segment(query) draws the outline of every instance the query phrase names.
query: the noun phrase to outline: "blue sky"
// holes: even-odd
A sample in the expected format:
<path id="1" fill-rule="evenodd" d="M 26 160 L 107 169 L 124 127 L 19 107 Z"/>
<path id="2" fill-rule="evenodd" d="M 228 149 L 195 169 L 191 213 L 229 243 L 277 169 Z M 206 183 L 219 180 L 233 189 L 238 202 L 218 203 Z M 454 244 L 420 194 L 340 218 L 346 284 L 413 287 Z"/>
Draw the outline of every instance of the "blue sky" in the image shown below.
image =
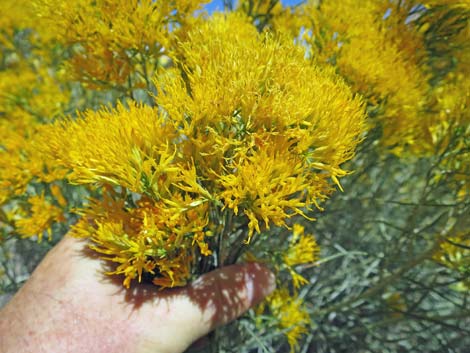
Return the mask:
<path id="1" fill-rule="evenodd" d="M 212 2 L 207 5 L 206 6 L 206 7 L 210 13 L 211 12 L 215 10 L 219 10 L 223 9 L 223 0 L 213 0 Z M 284 5 L 294 5 L 299 3 L 303 0 L 281 0 L 281 3 Z"/>

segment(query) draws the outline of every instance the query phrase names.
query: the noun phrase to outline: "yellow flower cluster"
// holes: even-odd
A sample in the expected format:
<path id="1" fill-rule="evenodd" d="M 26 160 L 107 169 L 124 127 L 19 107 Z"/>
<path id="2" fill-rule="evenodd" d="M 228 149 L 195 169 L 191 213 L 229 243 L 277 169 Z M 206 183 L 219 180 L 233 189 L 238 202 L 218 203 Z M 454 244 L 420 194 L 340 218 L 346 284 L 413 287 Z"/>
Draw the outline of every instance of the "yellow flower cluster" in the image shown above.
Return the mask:
<path id="1" fill-rule="evenodd" d="M 325 61 L 334 63 L 340 72 L 351 84 L 355 91 L 359 92 L 367 98 L 370 105 L 374 106 L 381 112 L 374 118 L 381 122 L 383 130 L 382 144 L 392 147 L 415 144 L 415 140 L 424 138 L 420 124 L 427 98 L 427 77 L 416 61 L 415 52 L 423 52 L 423 43 L 417 38 L 410 39 L 409 35 L 404 42 L 396 38 L 397 30 L 391 30 L 387 20 L 382 19 L 387 12 L 382 1 L 371 0 L 363 1 L 359 4 L 353 0 L 343 1 L 324 1 L 319 9 L 313 10 L 312 18 L 316 29 L 306 40 L 311 44 L 313 55 L 322 57 Z M 402 21 L 399 30 L 403 29 L 405 19 L 398 14 L 398 20 L 394 15 L 394 23 Z"/>
<path id="2" fill-rule="evenodd" d="M 87 184 L 97 182 L 108 183 L 125 187 L 134 192 L 161 197 L 161 193 L 165 191 L 165 187 L 175 181 L 169 178 L 177 175 L 178 167 L 171 164 L 175 156 L 175 147 L 170 145 L 176 137 L 176 132 L 173 126 L 165 123 L 165 117 L 159 113 L 157 108 L 140 105 L 129 100 L 127 109 L 121 102 L 116 109 L 103 109 L 97 112 L 90 111 L 82 114 L 78 119 L 62 120 L 53 125 L 45 126 L 38 140 L 38 144 L 54 159 L 56 164 L 72 170 L 69 176 L 70 181 L 77 184 Z"/>
<path id="3" fill-rule="evenodd" d="M 286 218 L 294 214 L 302 214 L 302 208 L 309 207 L 327 196 L 331 190 L 328 179 L 338 182 L 337 178 L 346 174 L 339 165 L 349 159 L 364 127 L 363 109 L 360 100 L 352 96 L 346 85 L 331 71 L 306 62 L 302 49 L 293 45 L 290 41 L 259 35 L 243 16 L 234 14 L 227 18 L 218 15 L 187 36 L 191 40 L 181 43 L 175 56 L 177 62 L 184 58 L 184 77 L 173 71 L 159 77 L 158 83 L 161 91 L 156 100 L 174 122 L 179 132 L 188 138 L 182 139 L 181 144 L 187 160 L 193 160 L 199 171 L 201 180 L 209 184 L 214 196 L 237 215 L 242 212 L 248 218 L 249 236 L 260 231 L 259 220 L 268 228 L 271 223 L 282 227 Z"/>
<path id="4" fill-rule="evenodd" d="M 432 48 L 436 53 L 435 66 L 442 66 L 446 68 L 445 73 L 433 87 L 429 94 L 432 99 L 431 110 L 433 114 L 425 123 L 431 142 L 427 145 L 423 144 L 423 149 L 427 148 L 433 155 L 441 155 L 441 167 L 454 175 L 453 181 L 457 182 L 457 196 L 462 200 L 470 195 L 470 169 L 467 162 L 469 157 L 468 146 L 470 139 L 470 83 L 468 79 L 470 72 L 470 23 L 468 19 L 470 15 L 470 6 L 462 2 L 449 2 L 431 9 L 429 16 L 426 20 L 432 25 L 432 21 L 445 23 L 437 29 L 437 36 L 446 37 L 446 46 L 432 43 Z"/>
<path id="5" fill-rule="evenodd" d="M 89 237 L 95 243 L 93 249 L 103 254 L 105 258 L 120 264 L 112 273 L 125 275 L 124 286 L 129 287 L 131 279 L 137 278 L 141 281 L 143 271 L 155 275 L 154 282 L 163 288 L 184 285 L 190 275 L 189 269 L 194 260 L 195 244 L 199 246 L 201 255 L 208 256 L 210 252 L 204 239 L 208 230 L 203 230 L 208 224 L 207 203 L 212 196 L 198 184 L 194 165 L 182 158 L 175 141 L 180 137 L 175 129 L 158 109 L 129 102 L 127 108 L 121 104 L 114 110 L 104 110 L 97 112 L 88 112 L 77 120 L 61 121 L 53 125 L 44 127 L 37 141 L 38 148 L 55 161 L 56 167 L 71 171 L 68 177 L 72 183 L 81 184 L 97 183 L 122 187 L 140 197 L 134 206 L 125 204 L 121 194 L 105 193 L 103 201 L 93 200 L 89 209 L 85 211 L 82 219 L 72 232 L 81 237 Z"/>
<path id="6" fill-rule="evenodd" d="M 40 126 L 64 110 L 69 98 L 69 93 L 60 87 L 60 85 L 45 67 L 41 66 L 37 68 L 28 66 L 27 62 L 21 61 L 16 65 L 8 68 L 8 70 L 0 71 L 0 114 L 2 114 L 0 121 L 0 205 L 13 195 L 21 195 L 25 190 L 27 183 L 34 178 L 50 181 L 63 178 L 63 174 L 55 170 L 51 165 L 33 145 L 33 141 Z"/>
<path id="7" fill-rule="evenodd" d="M 94 241 L 94 249 L 120 265 L 113 273 L 124 274 L 126 287 L 134 277 L 141 281 L 143 271 L 153 274 L 158 285 L 170 287 L 183 284 L 189 277 L 196 250 L 203 256 L 210 256 L 212 234 L 219 232 L 218 224 L 208 216 L 230 211 L 235 219 L 224 236 L 229 236 L 238 229 L 244 230 L 245 241 L 273 225 L 287 228 L 286 220 L 315 206 L 329 195 L 345 172 L 340 165 L 351 157 L 364 129 L 364 112 L 361 100 L 353 96 L 346 84 L 329 69 L 322 69 L 306 61 L 302 50 L 286 39 L 259 34 L 243 15 L 233 14 L 229 16 L 220 15 L 190 31 L 171 54 L 176 66 L 159 75 L 154 82 L 159 88 L 155 108 L 130 101 L 115 108 L 85 113 L 75 120 L 60 121 L 44 128 L 38 138 L 37 148 L 56 163 L 56 167 L 68 170 L 71 183 L 107 185 L 117 188 L 122 193 L 109 193 L 102 202 L 94 200 L 75 232 Z M 289 267 L 311 259 L 297 257 L 304 245 L 313 251 L 316 245 L 310 238 L 293 239 L 293 253 L 286 255 Z"/>
<path id="8" fill-rule="evenodd" d="M 298 351 L 298 342 L 301 336 L 302 335 L 308 333 L 308 327 L 311 323 L 311 322 L 308 312 L 302 299 L 291 295 L 287 289 L 283 288 L 275 291 L 269 296 L 263 304 L 258 307 L 258 312 L 262 313 L 267 305 L 267 307 L 276 319 L 276 329 L 284 333 L 286 336 L 292 352 Z"/>
<path id="9" fill-rule="evenodd" d="M 436 86 L 432 92 L 435 100 L 434 107 L 437 113 L 433 115 L 433 120 L 429 128 L 432 140 L 432 146 L 437 149 L 437 153 L 443 153 L 449 146 L 451 142 L 453 130 L 460 127 L 462 136 L 469 135 L 469 131 L 465 131 L 470 121 L 470 114 L 467 113 L 470 106 L 470 84 L 466 78 L 461 72 L 456 75 L 452 75 L 440 84 Z M 454 152 L 465 147 L 463 146 L 454 148 Z"/>
<path id="10" fill-rule="evenodd" d="M 150 74 L 157 69 L 159 63 L 158 59 L 170 45 L 177 29 L 184 28 L 183 33 L 195 20 L 192 13 L 208 0 L 174 0 L 170 1 L 106 0 L 35 0 L 36 9 L 41 22 L 49 24 L 42 36 L 71 47 L 72 55 L 67 66 L 72 78 L 83 82 L 93 88 L 104 88 L 126 86 L 132 78 L 135 82 L 131 83 L 131 88 L 140 87 Z M 129 76 L 136 71 L 138 75 Z"/>
<path id="11" fill-rule="evenodd" d="M 104 195 L 102 200 L 93 200 L 85 215 L 72 229 L 72 234 L 79 237 L 91 238 L 94 244 L 90 247 L 99 253 L 104 254 L 103 258 L 120 264 L 115 270 L 107 273 L 124 275 L 124 286 L 129 288 L 131 281 L 136 278 L 141 282 L 143 273 L 151 274 L 153 278 L 153 283 L 163 288 L 185 285 L 191 274 L 190 270 L 196 259 L 196 245 L 201 255 L 207 256 L 211 254 L 204 237 L 212 235 L 204 229 L 208 226 L 207 204 L 200 204 L 182 212 L 180 207 L 170 207 L 163 201 L 156 201 L 146 197 L 140 198 L 136 203 L 135 207 L 129 207 L 123 199 L 116 197 L 110 188 Z M 182 204 L 192 205 L 187 194 L 185 199 L 174 200 Z M 172 196 L 176 199 L 176 194 Z"/>
<path id="12" fill-rule="evenodd" d="M 314 236 L 310 234 L 304 234 L 304 227 L 299 224 L 295 224 L 293 228 L 293 234 L 287 249 L 283 257 L 284 264 L 287 268 L 292 276 L 294 287 L 298 288 L 302 285 L 309 283 L 309 281 L 295 271 L 294 267 L 298 265 L 307 264 L 311 264 L 318 260 L 320 249 L 316 242 L 316 240 Z"/>
<path id="13" fill-rule="evenodd" d="M 273 294 L 265 299 L 256 309 L 256 313 L 261 314 L 265 313 L 272 316 L 276 319 L 275 329 L 285 335 L 288 341 L 292 352 L 296 350 L 302 335 L 308 332 L 307 327 L 311 323 L 310 318 L 302 300 L 298 296 L 299 288 L 310 283 L 307 279 L 298 272 L 299 267 L 309 268 L 315 266 L 319 258 L 320 249 L 314 236 L 310 234 L 305 234 L 305 228 L 296 222 L 293 226 L 288 239 L 283 240 L 279 247 L 283 248 L 272 251 L 267 244 L 265 251 L 259 251 L 259 253 L 265 253 L 265 257 L 256 257 L 253 253 L 248 253 L 247 260 L 252 261 L 265 262 L 269 263 L 276 269 L 277 289 Z M 287 281 L 283 280 L 286 273 L 291 281 Z M 264 321 L 259 318 L 258 323 L 260 324 Z"/>
<path id="14" fill-rule="evenodd" d="M 50 203 L 45 199 L 44 195 L 30 197 L 28 200 L 30 210 L 29 215 L 16 221 L 16 226 L 19 234 L 25 237 L 38 236 L 38 241 L 41 241 L 43 236 L 45 230 L 51 239 L 51 227 L 54 222 L 62 222 L 64 219 L 62 209 Z"/>
<path id="15" fill-rule="evenodd" d="M 0 109 L 5 115 L 20 110 L 22 110 L 38 119 L 51 119 L 63 111 L 70 98 L 69 93 L 61 87 L 60 83 L 43 63 L 39 64 L 31 63 L 13 56 L 12 60 L 16 60 L 9 65 L 8 70 L 0 71 Z"/>
<path id="16" fill-rule="evenodd" d="M 0 211 L 2 215 L 0 226 L 6 233 L 12 232 L 23 237 L 37 236 L 39 242 L 46 231 L 51 238 L 51 227 L 53 223 L 65 221 L 62 208 L 67 204 L 56 185 L 44 185 L 59 179 L 63 179 L 65 175 L 62 171 L 54 168 L 44 155 L 35 148 L 35 140 L 41 126 L 57 118 L 68 108 L 70 97 L 69 87 L 61 82 L 59 71 L 53 62 L 53 53 L 43 49 L 42 42 L 34 28 L 39 28 L 41 24 L 34 20 L 34 15 L 30 4 L 23 1 L 8 1 L 2 2 L 2 15 L 0 21 L 0 200 Z"/>
<path id="17" fill-rule="evenodd" d="M 24 29 L 30 27 L 33 22 L 34 14 L 30 5 L 30 1 L 24 0 L 2 0 L 2 14 L 0 17 L 0 48 L 3 47 L 10 49 L 14 49 L 13 36 L 16 30 Z M 0 49 L 0 58 L 4 58 L 4 53 Z"/>
<path id="18" fill-rule="evenodd" d="M 442 167 L 451 170 L 460 186 L 458 192 L 461 199 L 470 193 L 469 170 L 466 164 L 470 117 L 468 113 L 470 90 L 468 79 L 470 64 L 470 27 L 469 23 L 470 7 L 466 1 L 385 1 L 367 0 L 359 4 L 355 0 L 335 1 L 331 0 L 319 2 L 312 0 L 294 9 L 286 9 L 270 20 L 270 26 L 277 31 L 287 33 L 308 48 L 312 59 L 330 64 L 344 77 L 354 90 L 364 96 L 368 106 L 370 128 L 379 131 L 381 145 L 400 156 L 432 156 L 447 153 L 446 158 L 442 159 Z"/>

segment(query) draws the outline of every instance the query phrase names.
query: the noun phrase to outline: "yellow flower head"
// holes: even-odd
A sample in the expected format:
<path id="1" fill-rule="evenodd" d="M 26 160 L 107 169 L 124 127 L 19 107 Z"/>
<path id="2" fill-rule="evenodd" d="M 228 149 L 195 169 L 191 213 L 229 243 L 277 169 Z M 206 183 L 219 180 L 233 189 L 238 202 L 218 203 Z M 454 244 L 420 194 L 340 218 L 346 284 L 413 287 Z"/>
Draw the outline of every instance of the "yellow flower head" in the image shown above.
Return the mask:
<path id="1" fill-rule="evenodd" d="M 284 331 L 291 349 L 293 353 L 298 347 L 298 342 L 302 335 L 308 333 L 308 329 L 307 329 L 311 322 L 308 312 L 304 306 L 303 300 L 297 297 L 291 296 L 286 288 L 282 288 L 273 292 L 266 300 L 269 309 L 273 315 L 278 320 L 277 327 L 279 331 Z"/>
<path id="2" fill-rule="evenodd" d="M 304 234 L 304 227 L 296 223 L 293 227 L 293 233 L 288 247 L 283 256 L 283 261 L 291 275 L 293 282 L 295 288 L 299 288 L 302 284 L 308 283 L 308 281 L 294 269 L 295 266 L 303 264 L 311 264 L 318 260 L 320 249 L 314 236 L 310 234 Z"/>
<path id="3" fill-rule="evenodd" d="M 319 248 L 313 235 L 309 234 L 305 235 L 303 233 L 296 239 L 295 235 L 291 240 L 290 245 L 284 257 L 284 261 L 286 265 L 291 266 L 296 266 L 296 265 L 312 263 L 318 259 Z"/>
<path id="4" fill-rule="evenodd" d="M 156 196 L 164 193 L 177 169 L 172 163 L 175 157 L 175 147 L 170 145 L 175 135 L 175 131 L 170 124 L 166 124 L 164 118 L 157 109 L 129 102 L 129 108 L 125 108 L 121 103 L 115 110 L 105 109 L 98 112 L 88 112 L 78 119 L 57 123 L 51 126 L 44 127 L 38 147 L 53 158 L 57 164 L 71 170 L 69 178 L 72 182 L 83 184 L 98 182 L 122 186 L 139 193 L 148 193 Z"/>
<path id="5" fill-rule="evenodd" d="M 155 202 L 145 197 L 139 200 L 135 208 L 127 207 L 124 201 L 111 192 L 106 192 L 102 200 L 92 200 L 90 207 L 83 212 L 83 218 L 74 226 L 72 231 L 73 235 L 91 239 L 92 243 L 91 248 L 101 254 L 103 258 L 118 264 L 115 270 L 107 272 L 110 274 L 124 274 L 124 286 L 129 288 L 131 281 L 137 279 L 141 283 L 143 274 L 151 274 L 154 283 L 162 288 L 180 286 L 185 285 L 190 277 L 196 252 L 195 243 L 200 249 L 201 254 L 206 256 L 211 255 L 206 242 L 207 206 L 203 204 L 188 209 L 184 211 L 180 208 L 169 207 L 162 202 Z M 180 199 L 181 203 L 191 204 L 191 200 Z M 174 194 L 175 199 L 180 198 Z"/>
<path id="6" fill-rule="evenodd" d="M 21 218 L 16 221 L 16 226 L 20 235 L 27 237 L 38 236 L 38 241 L 42 241 L 43 233 L 46 231 L 51 238 L 51 227 L 53 223 L 64 221 L 63 212 L 59 207 L 55 206 L 45 199 L 44 194 L 39 196 L 33 196 L 28 199 L 30 209 L 29 213 L 29 217 Z"/>

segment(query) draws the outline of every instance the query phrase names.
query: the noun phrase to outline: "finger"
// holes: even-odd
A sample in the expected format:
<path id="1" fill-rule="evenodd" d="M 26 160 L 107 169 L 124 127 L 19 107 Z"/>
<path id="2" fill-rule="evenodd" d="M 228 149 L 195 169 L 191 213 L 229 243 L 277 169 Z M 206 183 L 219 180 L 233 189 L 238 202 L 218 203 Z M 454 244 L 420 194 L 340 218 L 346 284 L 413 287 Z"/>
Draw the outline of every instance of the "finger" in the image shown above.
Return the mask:
<path id="1" fill-rule="evenodd" d="M 186 287 L 174 290 L 167 290 L 159 293 L 158 297 L 152 301 L 152 309 L 142 307 L 141 313 L 146 324 L 143 330 L 148 333 L 144 335 L 149 339 L 141 342 L 140 352 L 151 352 L 157 344 L 161 352 L 182 352 L 194 342 L 218 327 L 236 319 L 250 308 L 261 301 L 275 289 L 275 278 L 272 272 L 265 266 L 255 263 L 228 266 L 203 275 Z"/>
<path id="2" fill-rule="evenodd" d="M 275 278 L 271 271 L 264 266 L 256 263 L 250 263 L 248 264 L 239 264 L 225 267 L 202 276 L 187 287 L 185 291 L 195 310 L 199 312 L 190 324 L 194 325 L 193 334 L 193 340 L 200 338 L 219 326 L 226 324 L 236 319 L 250 308 L 260 302 L 275 289 Z"/>

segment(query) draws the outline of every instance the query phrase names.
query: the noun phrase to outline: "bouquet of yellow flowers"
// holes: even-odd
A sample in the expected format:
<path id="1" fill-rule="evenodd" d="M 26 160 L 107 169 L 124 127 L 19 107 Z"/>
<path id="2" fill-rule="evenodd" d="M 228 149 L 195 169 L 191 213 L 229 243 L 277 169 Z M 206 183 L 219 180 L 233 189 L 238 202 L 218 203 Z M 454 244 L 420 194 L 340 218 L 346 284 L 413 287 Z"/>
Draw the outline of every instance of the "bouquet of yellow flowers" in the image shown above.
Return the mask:
<path id="1" fill-rule="evenodd" d="M 429 160 L 434 167 L 449 170 L 449 176 L 430 168 L 425 183 L 426 192 L 444 187 L 450 199 L 468 205 L 469 94 L 470 52 L 468 45 L 470 3 L 463 1 L 306 1 L 297 6 L 283 6 L 276 0 L 225 1 L 227 12 L 209 14 L 203 10 L 206 0 L 151 1 L 99 0 L 36 0 L 31 4 L 7 0 L 0 24 L 0 242 L 5 249 L 12 240 L 27 239 L 56 241 L 66 233 L 87 240 L 90 248 L 114 266 L 106 274 L 121 276 L 124 288 L 134 283 L 150 282 L 162 289 L 183 286 L 205 272 L 241 261 L 263 261 L 278 275 L 278 289 L 253 312 L 260 327 L 272 325 L 262 315 L 278 318 L 274 326 L 286 336 L 291 350 L 298 348 L 302 334 L 308 334 L 312 314 L 302 300 L 311 288 L 311 278 L 301 272 L 321 262 L 313 222 L 337 188 L 343 191 L 342 179 L 355 170 L 357 178 L 345 190 L 368 191 L 375 174 L 368 166 L 395 162 L 402 178 L 410 161 Z M 463 221 L 456 221 L 427 240 L 431 247 L 422 258 L 450 271 L 463 271 L 461 266 L 451 263 L 446 254 L 455 253 L 455 246 L 444 245 L 447 238 L 467 245 L 468 229 Z M 397 293 L 382 294 L 401 302 L 392 307 L 406 308 Z M 434 39 L 443 37 L 452 44 L 445 46 Z M 363 299 L 354 295 L 345 306 Z M 345 166 L 353 158 L 359 145 L 359 157 Z M 399 191 L 413 195 L 406 186 Z M 419 217 L 418 210 L 408 220 Z"/>

